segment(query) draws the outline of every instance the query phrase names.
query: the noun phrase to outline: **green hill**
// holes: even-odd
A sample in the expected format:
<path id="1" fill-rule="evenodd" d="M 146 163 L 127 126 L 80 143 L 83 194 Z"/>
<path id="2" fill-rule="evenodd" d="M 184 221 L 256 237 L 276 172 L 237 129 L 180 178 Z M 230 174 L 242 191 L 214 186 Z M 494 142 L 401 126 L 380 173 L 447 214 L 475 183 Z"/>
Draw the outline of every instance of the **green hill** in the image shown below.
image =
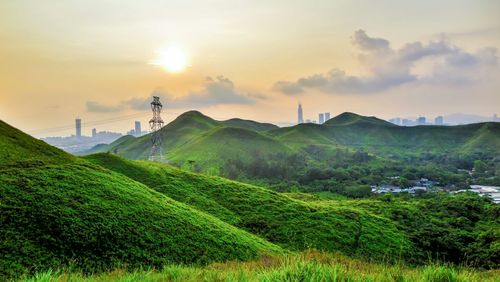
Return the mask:
<path id="1" fill-rule="evenodd" d="M 179 165 L 187 168 L 193 165 L 194 160 L 197 164 L 197 170 L 209 173 L 218 173 L 222 164 L 227 160 L 241 159 L 244 161 L 253 159 L 248 155 L 264 156 L 301 151 L 311 145 L 322 146 L 331 152 L 338 148 L 353 150 L 363 149 L 381 158 L 391 158 L 395 155 L 399 158 L 414 157 L 424 153 L 442 153 L 458 155 L 465 155 L 480 151 L 486 151 L 490 154 L 500 154 L 500 125 L 496 123 L 483 123 L 460 126 L 429 126 L 401 127 L 374 117 L 361 116 L 353 113 L 344 113 L 331 119 L 322 125 L 312 124 L 302 124 L 290 127 L 278 128 L 276 126 L 238 119 L 233 119 L 221 122 L 212 119 L 196 111 L 191 111 L 183 114 L 161 130 L 167 159 L 172 160 Z M 132 159 L 147 159 L 150 148 L 150 137 L 148 135 L 138 138 L 120 139 L 109 145 L 95 148 L 88 153 L 111 152 Z"/>
<path id="2" fill-rule="evenodd" d="M 324 125 L 331 126 L 333 125 L 338 126 L 354 125 L 375 126 L 387 126 L 392 127 L 397 126 L 389 122 L 379 119 L 375 117 L 368 117 L 349 112 L 345 112 L 325 122 Z"/>
<path id="3" fill-rule="evenodd" d="M 270 241 L 288 249 L 299 250 L 310 248 L 332 251 L 337 251 L 366 258 L 391 260 L 397 258 L 411 258 L 411 244 L 404 234 L 398 230 L 392 222 L 359 209 L 328 206 L 320 207 L 296 200 L 264 188 L 231 181 L 221 178 L 198 175 L 160 164 L 142 161 L 129 161 L 110 154 L 98 154 L 85 157 L 85 159 L 136 180 L 159 192 L 217 217 L 236 226 L 263 237 Z"/>
<path id="4" fill-rule="evenodd" d="M 30 272 L 69 266 L 88 272 L 100 271 L 117 267 L 160 267 L 167 263 L 204 263 L 229 260 L 247 260 L 265 253 L 280 252 L 280 248 L 272 244 L 207 214 L 167 197 L 132 179 L 83 160 L 75 158 L 2 123 L 1 145 L 9 150 L 1 151 L 0 160 L 9 160 L 0 169 L 0 280 Z M 24 158 L 43 159 L 27 168 L 24 164 Z"/>
<path id="5" fill-rule="evenodd" d="M 268 123 L 261 123 L 250 120 L 245 120 L 237 118 L 234 118 L 221 122 L 225 125 L 232 127 L 238 127 L 251 130 L 258 131 L 258 132 L 267 131 L 279 128 L 278 126 Z"/>
<path id="6" fill-rule="evenodd" d="M 217 127 L 194 139 L 184 145 L 178 147 L 167 153 L 167 158 L 172 161 L 182 164 L 186 164 L 187 159 L 187 165 L 195 165 L 204 168 L 204 172 L 210 174 L 220 175 L 219 169 L 229 160 L 236 159 L 247 161 L 254 160 L 256 156 L 282 153 L 286 153 L 290 151 L 288 147 L 273 138 L 261 133 L 243 128 L 225 127 Z"/>
<path id="7" fill-rule="evenodd" d="M 14 166 L 21 167 L 26 167 L 48 163 L 54 164 L 71 162 L 75 160 L 75 158 L 59 149 L 51 146 L 42 141 L 25 134 L 15 128 L 0 120 L 0 169 L 2 168 Z"/>
<path id="8" fill-rule="evenodd" d="M 261 123 L 247 120 L 237 119 L 232 119 L 225 121 L 217 121 L 210 118 L 197 111 L 188 111 L 179 116 L 173 121 L 161 129 L 161 133 L 163 142 L 163 149 L 169 159 L 181 159 L 170 152 L 192 141 L 198 140 L 202 135 L 207 134 L 216 128 L 221 128 L 228 127 L 245 129 L 253 131 L 266 131 L 278 127 L 271 124 Z M 98 145 L 87 152 L 87 154 L 102 152 L 113 152 L 122 156 L 133 159 L 147 159 L 149 155 L 151 146 L 150 135 L 137 138 L 130 136 L 123 137 L 106 146 Z"/>

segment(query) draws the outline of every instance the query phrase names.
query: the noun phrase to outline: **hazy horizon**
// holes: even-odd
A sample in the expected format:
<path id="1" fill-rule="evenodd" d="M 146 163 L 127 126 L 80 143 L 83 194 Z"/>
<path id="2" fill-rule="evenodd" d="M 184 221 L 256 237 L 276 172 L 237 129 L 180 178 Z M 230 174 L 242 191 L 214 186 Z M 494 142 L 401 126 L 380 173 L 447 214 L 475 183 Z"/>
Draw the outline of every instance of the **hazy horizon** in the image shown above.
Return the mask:
<path id="1" fill-rule="evenodd" d="M 305 119 L 317 120 L 319 112 L 330 112 L 332 117 L 346 111 L 386 119 L 424 116 L 431 118 L 459 113 L 489 117 L 500 112 L 498 49 L 500 45 L 500 24 L 496 11 L 500 10 L 500 2 L 486 1 L 425 1 L 413 2 L 385 1 L 360 3 L 356 1 L 274 1 L 270 3 L 266 1 L 172 1 L 163 3 L 155 1 L 69 1 L 61 2 L 3 1 L 0 5 L 0 61 L 0 118 L 24 131 L 39 132 L 35 137 L 69 135 L 75 131 L 71 128 L 52 133 L 44 133 L 39 130 L 72 125 L 77 115 L 85 121 L 100 121 L 126 116 L 127 120 L 94 126 L 100 131 L 125 132 L 133 127 L 133 120 L 140 120 L 146 129 L 148 103 L 152 95 L 159 95 L 164 103 L 163 117 L 167 123 L 183 112 L 193 109 L 219 120 L 236 117 L 281 125 L 295 123 L 297 102 L 303 103 Z M 84 128 L 84 134 L 89 135 L 91 128 Z"/>

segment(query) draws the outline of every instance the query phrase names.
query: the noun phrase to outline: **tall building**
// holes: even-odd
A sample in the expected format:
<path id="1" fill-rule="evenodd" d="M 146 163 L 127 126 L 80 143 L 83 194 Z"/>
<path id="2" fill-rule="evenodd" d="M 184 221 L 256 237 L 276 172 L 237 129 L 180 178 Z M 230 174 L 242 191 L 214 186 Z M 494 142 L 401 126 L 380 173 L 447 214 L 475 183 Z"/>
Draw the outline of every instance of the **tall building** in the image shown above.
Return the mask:
<path id="1" fill-rule="evenodd" d="M 97 133 L 96 128 L 93 128 L 92 131 L 92 136 L 94 139 L 97 135 Z"/>
<path id="2" fill-rule="evenodd" d="M 435 125 L 442 125 L 444 124 L 444 120 L 443 116 L 437 116 L 434 121 Z"/>
<path id="3" fill-rule="evenodd" d="M 298 124 L 300 124 L 304 123 L 303 116 L 303 112 L 301 103 L 299 103 L 298 108 Z"/>
<path id="4" fill-rule="evenodd" d="M 498 122 L 496 121 L 500 121 L 500 120 L 497 115 L 498 114 L 494 114 L 493 117 L 493 121 Z"/>
<path id="5" fill-rule="evenodd" d="M 79 118 L 78 117 L 75 121 L 76 133 L 76 137 L 79 138 L 81 137 L 81 119 Z"/>
<path id="6" fill-rule="evenodd" d="M 324 116 L 325 114 L 325 121 L 324 119 L 325 122 L 329 120 L 330 120 L 330 112 L 325 112 Z"/>
<path id="7" fill-rule="evenodd" d="M 425 125 L 426 123 L 426 118 L 424 117 L 418 117 L 416 121 L 417 123 L 417 125 Z"/>
<path id="8" fill-rule="evenodd" d="M 141 124 L 140 121 L 135 121 L 135 134 L 136 136 L 140 136 L 142 132 L 141 128 Z"/>
<path id="9" fill-rule="evenodd" d="M 319 115 L 319 124 L 323 124 L 324 122 L 324 115 L 325 114 L 321 113 Z"/>

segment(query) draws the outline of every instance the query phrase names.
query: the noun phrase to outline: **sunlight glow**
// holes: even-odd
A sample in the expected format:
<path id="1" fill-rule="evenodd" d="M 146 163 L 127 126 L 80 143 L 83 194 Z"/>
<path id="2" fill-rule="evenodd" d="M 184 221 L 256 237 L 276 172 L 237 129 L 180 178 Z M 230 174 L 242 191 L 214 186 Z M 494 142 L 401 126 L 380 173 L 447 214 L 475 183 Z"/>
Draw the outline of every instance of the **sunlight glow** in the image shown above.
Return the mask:
<path id="1" fill-rule="evenodd" d="M 161 49 L 157 51 L 157 58 L 151 64 L 159 66 L 167 71 L 173 73 L 177 73 L 182 71 L 186 68 L 188 63 L 188 59 L 185 51 L 181 48 L 177 46 L 172 46 L 165 49 Z"/>

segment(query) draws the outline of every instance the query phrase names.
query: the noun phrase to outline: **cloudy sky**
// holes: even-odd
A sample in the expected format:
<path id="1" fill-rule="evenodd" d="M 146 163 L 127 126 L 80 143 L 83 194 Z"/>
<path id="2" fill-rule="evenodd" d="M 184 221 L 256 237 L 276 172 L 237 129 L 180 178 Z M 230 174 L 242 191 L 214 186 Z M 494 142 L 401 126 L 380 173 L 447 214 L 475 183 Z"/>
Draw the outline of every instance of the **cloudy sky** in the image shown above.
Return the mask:
<path id="1" fill-rule="evenodd" d="M 297 102 L 302 102 L 305 118 L 317 119 L 317 113 L 328 111 L 334 115 L 347 111 L 384 118 L 446 115 L 459 112 L 489 116 L 500 113 L 500 2 L 495 0 L 371 1 L 346 0 L 200 1 L 185 0 L 157 1 L 83 1 L 44 1 L 6 0 L 0 2 L 0 119 L 37 136 L 72 134 L 73 119 L 79 115 L 88 126 L 83 133 L 90 134 L 91 126 L 101 130 L 127 131 L 135 119 L 147 122 L 150 96 L 159 95 L 165 106 L 163 116 L 167 122 L 186 110 L 195 109 L 217 119 L 238 117 L 282 124 L 295 123 Z M 179 49 L 187 61 L 180 71 L 171 72 L 161 63 L 167 49 Z"/>

